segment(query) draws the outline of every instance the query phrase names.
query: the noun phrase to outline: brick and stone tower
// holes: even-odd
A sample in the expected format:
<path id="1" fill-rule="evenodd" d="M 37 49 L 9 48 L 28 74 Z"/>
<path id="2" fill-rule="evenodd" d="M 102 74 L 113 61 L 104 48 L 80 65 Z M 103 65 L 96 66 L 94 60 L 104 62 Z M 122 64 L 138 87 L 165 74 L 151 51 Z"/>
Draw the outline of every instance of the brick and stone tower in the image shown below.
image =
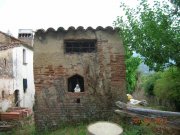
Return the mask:
<path id="1" fill-rule="evenodd" d="M 24 42 L 31 46 L 33 46 L 33 33 L 32 29 L 19 29 L 18 38 L 19 39 Z"/>
<path id="2" fill-rule="evenodd" d="M 53 127 L 64 122 L 77 122 L 83 120 L 106 120 L 114 115 L 115 101 L 121 101 L 125 102 L 126 96 L 125 66 L 124 51 L 123 45 L 118 33 L 118 30 L 111 27 L 104 28 L 100 26 L 95 29 L 91 27 L 84 29 L 81 25 L 78 28 L 70 27 L 66 30 L 61 27 L 56 30 L 50 28 L 45 31 L 41 29 L 35 32 L 34 41 L 34 64 L 35 86 L 35 105 L 34 109 L 36 128 L 42 130 Z M 79 86 L 78 90 L 76 90 L 76 86 Z"/>

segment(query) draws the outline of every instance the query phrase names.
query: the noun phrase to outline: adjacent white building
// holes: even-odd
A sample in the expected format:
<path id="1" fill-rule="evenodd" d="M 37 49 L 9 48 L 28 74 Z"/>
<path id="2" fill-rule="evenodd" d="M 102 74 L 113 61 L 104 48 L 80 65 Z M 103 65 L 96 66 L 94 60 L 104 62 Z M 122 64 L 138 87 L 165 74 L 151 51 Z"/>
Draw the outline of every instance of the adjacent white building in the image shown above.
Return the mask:
<path id="1" fill-rule="evenodd" d="M 0 32 L 0 111 L 6 111 L 8 107 L 13 107 L 15 106 L 32 108 L 34 103 L 34 94 L 35 94 L 33 70 L 33 46 L 32 40 L 33 42 L 33 37 L 32 30 L 20 30 L 18 36 L 19 40 L 2 32 Z"/>

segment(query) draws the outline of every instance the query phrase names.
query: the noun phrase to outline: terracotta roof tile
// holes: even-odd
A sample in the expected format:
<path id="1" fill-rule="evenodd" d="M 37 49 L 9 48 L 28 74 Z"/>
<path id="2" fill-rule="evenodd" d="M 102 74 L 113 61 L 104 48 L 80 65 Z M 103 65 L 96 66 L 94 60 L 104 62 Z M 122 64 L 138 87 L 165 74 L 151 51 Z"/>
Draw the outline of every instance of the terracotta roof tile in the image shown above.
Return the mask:
<path id="1" fill-rule="evenodd" d="M 76 28 L 74 26 L 70 26 L 67 30 L 62 27 L 60 27 L 56 30 L 53 28 L 49 28 L 46 30 L 42 29 L 38 29 L 35 33 L 35 35 L 39 35 L 44 34 L 51 32 L 61 32 L 76 31 L 100 31 L 98 30 L 105 31 L 118 31 L 119 29 L 118 28 L 114 28 L 110 26 L 108 26 L 104 28 L 101 26 L 99 26 L 96 28 L 95 29 L 91 27 L 87 27 L 85 30 L 84 27 L 80 26 Z"/>

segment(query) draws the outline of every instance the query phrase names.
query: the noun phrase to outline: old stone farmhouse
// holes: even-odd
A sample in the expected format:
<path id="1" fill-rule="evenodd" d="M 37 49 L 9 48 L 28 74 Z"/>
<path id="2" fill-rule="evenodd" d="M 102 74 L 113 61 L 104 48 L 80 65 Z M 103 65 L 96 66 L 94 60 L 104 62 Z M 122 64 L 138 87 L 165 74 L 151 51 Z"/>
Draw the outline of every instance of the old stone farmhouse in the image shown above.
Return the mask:
<path id="1" fill-rule="evenodd" d="M 36 127 L 39 129 L 56 126 L 65 121 L 76 121 L 97 118 L 95 119 L 107 118 L 112 115 L 113 112 L 114 102 L 118 100 L 125 101 L 125 73 L 124 52 L 122 42 L 118 34 L 117 30 L 110 27 L 102 28 L 104 27 L 98 27 L 95 29 L 89 27 L 85 29 L 79 26 L 76 30 L 74 27 L 70 27 L 66 30 L 61 27 L 56 30 L 50 28 L 45 31 L 40 29 L 36 31 L 34 41 L 34 63 L 35 85 L 36 92 L 35 105 L 35 115 Z"/>
<path id="2" fill-rule="evenodd" d="M 10 107 L 15 107 L 15 106 L 33 108 L 35 90 L 34 86 L 33 65 L 33 49 L 32 44 L 33 36 L 31 32 L 31 30 L 20 30 L 19 33 L 19 39 L 17 39 L 5 33 L 1 32 L 0 33 L 0 111 L 5 111 Z"/>

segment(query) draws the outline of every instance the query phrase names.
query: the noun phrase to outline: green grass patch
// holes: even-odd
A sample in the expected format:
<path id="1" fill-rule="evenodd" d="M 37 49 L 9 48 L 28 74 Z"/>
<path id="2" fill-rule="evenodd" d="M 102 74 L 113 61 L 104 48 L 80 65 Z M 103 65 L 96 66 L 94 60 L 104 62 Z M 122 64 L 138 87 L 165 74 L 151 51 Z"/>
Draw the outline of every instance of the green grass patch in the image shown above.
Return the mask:
<path id="1" fill-rule="evenodd" d="M 87 130 L 87 126 L 91 123 L 88 122 L 81 123 L 67 124 L 62 124 L 57 130 L 51 131 L 46 131 L 42 133 L 43 132 L 39 133 L 38 134 L 35 130 L 35 126 L 34 125 L 24 126 L 20 128 L 14 129 L 14 130 L 10 132 L 2 133 L 0 131 L 0 135 L 86 135 Z M 123 135 L 168 135 L 163 132 L 156 130 L 156 126 L 155 124 L 151 124 L 149 125 L 141 123 L 140 125 L 134 125 L 132 124 L 130 119 L 117 119 L 119 120 L 114 120 L 115 122 L 116 123 L 120 125 L 123 129 Z M 90 122 L 92 123 L 94 122 Z"/>
<path id="2" fill-rule="evenodd" d="M 64 125 L 58 129 L 54 131 L 47 131 L 42 134 L 45 135 L 86 135 L 87 129 L 88 124 L 86 123 L 80 123 L 82 124 L 74 125 Z M 150 129 L 150 128 L 140 125 L 123 124 L 121 123 L 120 125 L 122 126 L 124 131 L 123 134 L 124 135 L 155 135 Z M 40 135 L 40 133 L 37 133 L 35 130 L 34 124 L 30 126 L 26 126 L 22 128 L 16 129 L 13 130 L 13 131 L 5 133 L 0 133 L 0 135 Z"/>
<path id="3" fill-rule="evenodd" d="M 81 124 L 76 126 L 72 125 L 74 126 L 69 126 L 62 128 L 59 129 L 48 134 L 49 135 L 86 135 L 86 126 L 88 125 Z"/>

